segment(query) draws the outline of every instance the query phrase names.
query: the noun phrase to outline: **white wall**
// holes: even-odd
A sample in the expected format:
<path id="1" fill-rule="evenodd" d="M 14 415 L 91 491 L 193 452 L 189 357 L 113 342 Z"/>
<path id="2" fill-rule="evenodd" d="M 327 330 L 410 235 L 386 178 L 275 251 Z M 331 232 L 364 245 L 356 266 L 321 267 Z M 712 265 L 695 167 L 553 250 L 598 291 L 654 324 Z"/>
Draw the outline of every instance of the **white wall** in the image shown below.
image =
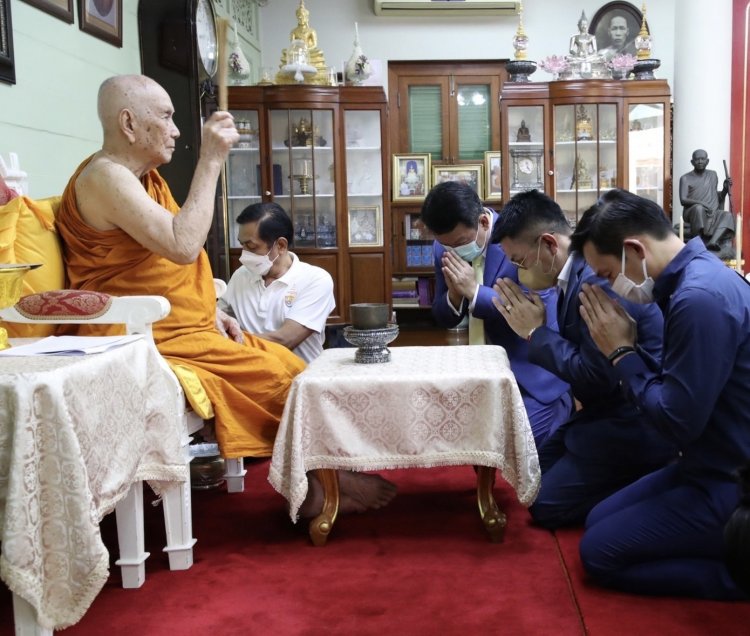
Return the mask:
<path id="1" fill-rule="evenodd" d="M 80 162 L 100 147 L 101 133 L 96 113 L 96 95 L 100 83 L 110 75 L 140 71 L 136 16 L 137 0 L 123 0 L 123 48 L 119 48 L 79 30 L 77 8 L 75 22 L 68 24 L 26 3 L 15 1 L 11 2 L 16 85 L 0 84 L 0 151 L 6 159 L 9 151 L 17 152 L 23 170 L 29 173 L 29 193 L 35 197 L 43 197 L 61 193 L 69 177 Z"/>
<path id="2" fill-rule="evenodd" d="M 123 0 L 123 47 L 119 48 L 81 31 L 75 2 L 75 23 L 68 24 L 26 3 L 13 0 L 11 4 L 16 80 L 15 86 L 0 82 L 0 153 L 7 161 L 9 151 L 17 152 L 23 170 L 29 174 L 29 193 L 37 198 L 60 194 L 72 173 L 82 160 L 101 147 L 101 130 L 96 112 L 96 97 L 99 86 L 104 79 L 117 74 L 139 73 L 141 68 L 138 38 L 137 15 L 138 0 Z M 244 52 L 256 72 L 260 57 L 256 24 L 251 34 L 242 27 L 257 14 L 257 7 L 249 0 L 233 0 L 233 9 L 244 16 L 240 23 L 239 34 Z M 230 0 L 216 0 L 217 15 L 226 15 Z M 162 0 L 143 0 L 155 3 Z"/>
<path id="3" fill-rule="evenodd" d="M 341 70 L 341 63 L 349 58 L 353 50 L 354 22 L 358 22 L 360 44 L 365 54 L 372 59 L 389 60 L 421 60 L 500 59 L 513 57 L 512 39 L 518 24 L 518 17 L 433 18 L 387 18 L 375 16 L 372 9 L 372 0 L 306 0 L 305 4 L 310 13 L 310 25 L 317 31 L 319 47 L 324 51 L 327 64 Z M 577 32 L 577 24 L 582 8 L 590 19 L 605 1 L 595 3 L 572 0 L 524 0 L 524 28 L 530 39 L 529 58 L 538 61 L 549 55 L 567 53 L 570 36 Z M 296 26 L 295 10 L 300 0 L 269 0 L 268 4 L 260 9 L 262 65 L 278 68 L 282 48 L 288 47 L 290 31 Z M 647 5 L 647 18 L 654 41 L 653 55 L 663 62 L 656 76 L 672 81 L 674 75 L 673 64 L 674 16 L 677 0 L 652 0 Z M 543 82 L 551 77 L 538 69 L 531 79 Z"/>

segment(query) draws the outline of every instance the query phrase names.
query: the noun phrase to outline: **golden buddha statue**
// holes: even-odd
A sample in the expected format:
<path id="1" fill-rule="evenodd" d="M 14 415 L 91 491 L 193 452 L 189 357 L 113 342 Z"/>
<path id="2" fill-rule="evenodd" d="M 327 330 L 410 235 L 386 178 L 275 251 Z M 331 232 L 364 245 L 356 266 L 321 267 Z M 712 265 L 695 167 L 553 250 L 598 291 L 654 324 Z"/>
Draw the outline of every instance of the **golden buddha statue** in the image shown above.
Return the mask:
<path id="1" fill-rule="evenodd" d="M 309 77 L 305 77 L 305 84 L 329 85 L 328 71 L 323 52 L 317 46 L 317 35 L 315 31 L 309 24 L 309 12 L 305 6 L 304 0 L 300 0 L 300 3 L 296 11 L 297 25 L 290 33 L 290 42 L 298 41 L 302 43 L 306 49 L 307 55 L 307 63 L 316 69 L 316 75 Z M 278 72 L 275 80 L 277 84 L 291 84 L 298 83 L 291 74 Z M 288 58 L 289 48 L 282 50 L 280 69 L 291 62 Z"/>

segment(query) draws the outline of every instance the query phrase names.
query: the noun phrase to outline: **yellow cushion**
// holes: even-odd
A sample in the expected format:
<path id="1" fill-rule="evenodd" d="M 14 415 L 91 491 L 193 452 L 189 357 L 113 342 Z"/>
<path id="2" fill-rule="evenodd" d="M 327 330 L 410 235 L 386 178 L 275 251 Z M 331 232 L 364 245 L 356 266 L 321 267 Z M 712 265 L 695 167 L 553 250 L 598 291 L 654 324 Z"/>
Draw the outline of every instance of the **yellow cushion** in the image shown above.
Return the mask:
<path id="1" fill-rule="evenodd" d="M 54 215 L 62 197 L 53 197 L 36 201 L 24 196 L 18 196 L 0 208 L 0 263 L 43 263 L 43 267 L 28 272 L 24 277 L 22 296 L 45 291 L 63 289 L 65 285 L 65 274 L 62 251 L 54 224 Z M 56 325 L 14 323 L 5 325 L 11 337 L 44 337 L 55 333 Z"/>
<path id="2" fill-rule="evenodd" d="M 214 417 L 214 411 L 211 403 L 197 375 L 194 370 L 188 367 L 168 360 L 170 366 L 180 382 L 188 402 L 198 416 L 202 419 L 209 419 Z"/>

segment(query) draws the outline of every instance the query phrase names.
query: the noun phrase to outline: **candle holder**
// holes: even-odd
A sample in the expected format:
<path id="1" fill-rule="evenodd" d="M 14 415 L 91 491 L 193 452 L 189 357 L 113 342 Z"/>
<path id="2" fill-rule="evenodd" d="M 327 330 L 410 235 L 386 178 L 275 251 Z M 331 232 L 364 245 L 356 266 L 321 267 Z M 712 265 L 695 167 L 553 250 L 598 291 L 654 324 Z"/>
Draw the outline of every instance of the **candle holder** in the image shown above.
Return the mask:
<path id="1" fill-rule="evenodd" d="M 291 178 L 297 180 L 300 188 L 300 193 L 304 195 L 310 194 L 310 183 L 313 179 L 312 176 L 303 174 L 297 174 L 291 176 Z"/>

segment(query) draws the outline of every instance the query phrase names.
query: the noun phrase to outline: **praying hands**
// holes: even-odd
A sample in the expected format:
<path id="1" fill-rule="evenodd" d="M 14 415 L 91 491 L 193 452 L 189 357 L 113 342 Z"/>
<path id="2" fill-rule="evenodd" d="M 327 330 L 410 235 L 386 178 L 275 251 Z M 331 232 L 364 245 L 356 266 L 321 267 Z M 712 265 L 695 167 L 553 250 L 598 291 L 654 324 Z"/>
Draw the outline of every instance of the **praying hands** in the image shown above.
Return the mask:
<path id="1" fill-rule="evenodd" d="M 514 332 L 525 340 L 529 338 L 534 329 L 546 324 L 546 309 L 544 303 L 537 293 L 530 292 L 531 296 L 527 296 L 519 285 L 509 278 L 497 279 L 492 289 L 497 293 L 497 297 L 492 298 L 492 302 Z"/>
<path id="2" fill-rule="evenodd" d="M 582 291 L 579 295 L 581 302 L 580 314 L 585 322 L 596 345 L 604 355 L 608 356 L 621 347 L 631 347 L 635 345 L 636 339 L 636 323 L 622 307 L 622 306 L 611 298 L 598 286 L 583 284 Z"/>

